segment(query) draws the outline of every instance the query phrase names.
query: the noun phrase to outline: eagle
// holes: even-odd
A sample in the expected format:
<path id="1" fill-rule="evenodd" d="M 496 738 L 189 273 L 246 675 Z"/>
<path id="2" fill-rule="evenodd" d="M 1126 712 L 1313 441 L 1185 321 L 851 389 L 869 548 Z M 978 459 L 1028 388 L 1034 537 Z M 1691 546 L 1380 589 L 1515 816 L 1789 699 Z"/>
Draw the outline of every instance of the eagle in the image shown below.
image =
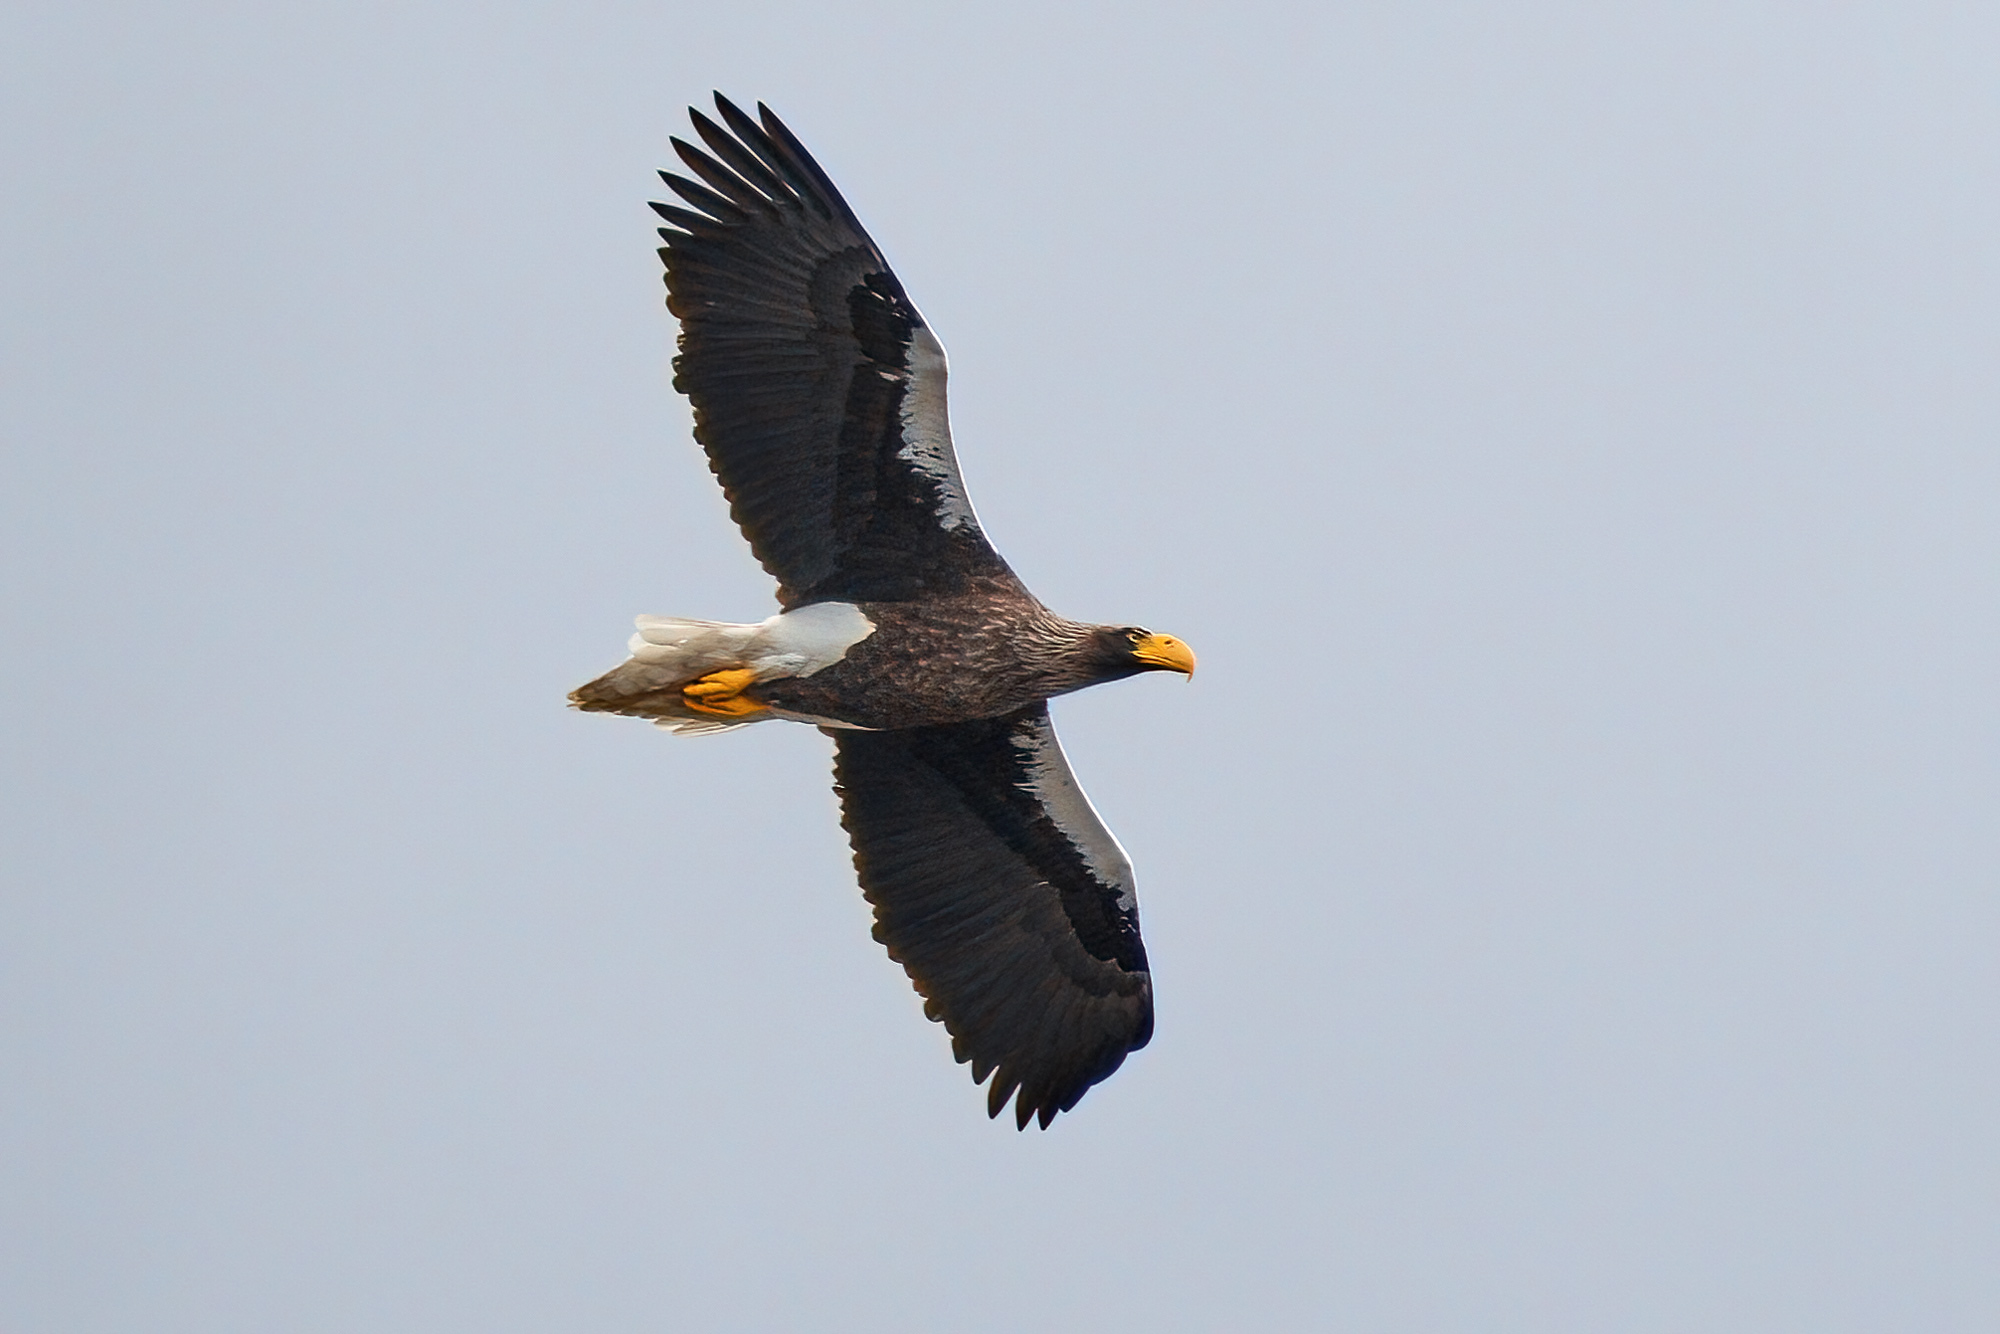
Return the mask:
<path id="1" fill-rule="evenodd" d="M 717 92 L 719 122 L 690 107 L 692 126 L 707 150 L 670 140 L 691 177 L 659 173 L 680 203 L 658 203 L 668 309 L 681 325 L 673 386 L 692 402 L 694 430 L 753 554 L 777 583 L 778 614 L 752 625 L 641 615 L 625 663 L 570 694 L 575 708 L 647 718 L 676 734 L 718 733 L 776 718 L 816 725 L 834 740 L 836 790 L 877 939 L 913 981 L 930 1019 L 942 1022 L 997 1118 L 1012 1098 L 1017 1128 L 1046 1126 L 1151 1039 L 1154 1007 L 1130 861 L 1078 786 L 1050 724 L 1049 698 L 1148 671 L 1194 672 L 1195 657 L 1183 641 L 1139 627 L 1079 623 L 1054 614 L 1028 590 L 984 536 L 960 474 L 946 418 L 946 353 L 849 205 L 795 135 L 761 102 L 755 120 Z"/>

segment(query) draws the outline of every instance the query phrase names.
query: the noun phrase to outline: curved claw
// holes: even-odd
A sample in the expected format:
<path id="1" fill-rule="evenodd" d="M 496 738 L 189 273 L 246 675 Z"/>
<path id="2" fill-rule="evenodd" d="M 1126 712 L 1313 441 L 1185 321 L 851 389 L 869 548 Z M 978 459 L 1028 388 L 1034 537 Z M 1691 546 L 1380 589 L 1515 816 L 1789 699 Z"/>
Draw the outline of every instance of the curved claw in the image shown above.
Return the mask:
<path id="1" fill-rule="evenodd" d="M 694 711 L 715 716 L 738 718 L 765 710 L 768 706 L 742 697 L 741 692 L 756 680 L 756 675 L 751 669 L 737 668 L 711 672 L 683 686 L 682 691 L 684 705 Z"/>

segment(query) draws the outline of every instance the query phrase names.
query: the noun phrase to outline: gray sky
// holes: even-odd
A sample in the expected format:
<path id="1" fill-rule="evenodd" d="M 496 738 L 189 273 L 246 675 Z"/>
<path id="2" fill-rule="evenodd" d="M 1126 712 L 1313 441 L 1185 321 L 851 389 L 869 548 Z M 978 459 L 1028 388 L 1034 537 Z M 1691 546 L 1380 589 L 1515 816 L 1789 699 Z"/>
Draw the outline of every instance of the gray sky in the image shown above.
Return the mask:
<path id="1" fill-rule="evenodd" d="M 0 934 L 0 1326 L 10 1334 L 1307 1328 L 1346 1331 L 1981 1331 L 2000 1322 L 2000 819 L 1997 18 L 1975 4 L 1381 4 L 1334 6 L 570 5 L 15 5 L 0 20 L 0 242 L 0 663 L 5 929 Z M 776 725 L 703 742 L 562 709 L 564 692 L 615 663 L 635 612 L 759 619 L 772 605 L 665 384 L 669 336 L 646 201 L 669 134 L 711 87 L 777 107 L 835 176 L 952 352 L 955 435 L 983 520 L 1019 572 L 1058 610 L 1172 631 L 1202 655 L 1194 684 L 1144 677 L 1057 705 L 1074 767 L 1134 857 L 1160 1002 L 1157 1039 L 1046 1134 L 999 1126 L 866 927 L 815 731 Z"/>

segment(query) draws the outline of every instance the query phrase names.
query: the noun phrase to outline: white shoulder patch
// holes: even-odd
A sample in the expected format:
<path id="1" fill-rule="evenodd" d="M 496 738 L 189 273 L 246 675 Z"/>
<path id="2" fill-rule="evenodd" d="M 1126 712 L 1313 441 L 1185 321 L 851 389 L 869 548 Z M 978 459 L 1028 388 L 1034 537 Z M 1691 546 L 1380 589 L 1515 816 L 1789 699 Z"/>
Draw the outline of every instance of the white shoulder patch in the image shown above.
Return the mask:
<path id="1" fill-rule="evenodd" d="M 758 680 L 809 676 L 842 660 L 849 649 L 873 633 L 876 625 L 854 604 L 842 602 L 816 603 L 779 614 L 756 626 L 758 633 L 745 655 L 745 665 L 756 671 Z"/>
<path id="2" fill-rule="evenodd" d="M 940 493 L 939 521 L 948 531 L 969 524 L 978 525 L 958 467 L 950 436 L 947 405 L 948 365 L 943 346 L 926 326 L 916 326 L 908 353 L 909 374 L 900 412 L 902 446 L 897 455 L 937 483 Z"/>

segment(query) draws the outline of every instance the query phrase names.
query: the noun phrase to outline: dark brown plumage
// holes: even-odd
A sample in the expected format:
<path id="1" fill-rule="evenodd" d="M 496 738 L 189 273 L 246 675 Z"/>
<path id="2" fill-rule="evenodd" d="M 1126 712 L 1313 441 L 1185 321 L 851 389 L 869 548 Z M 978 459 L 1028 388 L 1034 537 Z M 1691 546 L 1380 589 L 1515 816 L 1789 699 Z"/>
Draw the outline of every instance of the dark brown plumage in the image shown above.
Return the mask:
<path id="1" fill-rule="evenodd" d="M 836 782 L 864 893 L 876 909 L 875 935 L 906 970 L 979 1082 L 991 1077 L 989 1112 L 1014 1102 L 1017 1125 L 1048 1124 L 1151 1037 L 1151 988 L 1129 863 L 1074 781 L 1048 720 L 1047 698 L 1147 670 L 1193 671 L 1194 657 L 1179 641 L 1138 628 L 1086 625 L 1056 616 L 1031 595 L 983 536 L 959 475 L 946 416 L 944 351 L 827 175 L 767 107 L 754 120 L 717 94 L 721 124 L 690 111 L 704 150 L 673 141 L 693 179 L 661 173 L 682 204 L 659 204 L 669 308 L 682 324 L 675 384 L 694 404 L 695 430 L 754 554 L 777 581 L 781 613 L 757 626 L 642 617 L 629 661 L 571 695 L 577 708 L 646 716 L 675 731 L 720 731 L 777 716 L 820 725 L 836 742 Z"/>

